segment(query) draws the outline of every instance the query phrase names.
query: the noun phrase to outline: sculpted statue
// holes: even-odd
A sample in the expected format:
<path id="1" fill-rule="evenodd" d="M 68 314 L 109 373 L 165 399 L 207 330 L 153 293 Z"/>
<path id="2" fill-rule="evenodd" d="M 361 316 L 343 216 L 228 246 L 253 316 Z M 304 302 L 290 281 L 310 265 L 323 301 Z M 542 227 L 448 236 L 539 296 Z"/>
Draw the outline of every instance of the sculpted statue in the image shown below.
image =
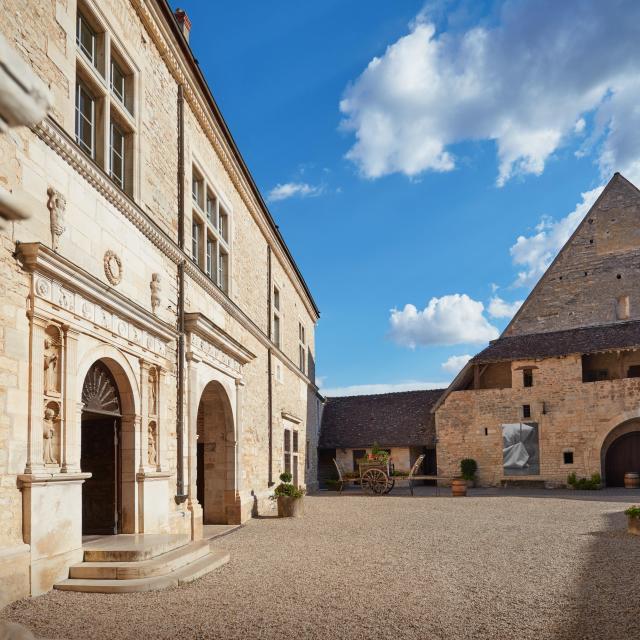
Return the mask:
<path id="1" fill-rule="evenodd" d="M 55 428 L 54 421 L 57 413 L 51 408 L 47 407 L 44 412 L 43 433 L 44 442 L 43 451 L 43 457 L 45 464 L 57 464 L 57 460 L 54 459 L 53 454 L 53 440 L 55 433 Z"/>
<path id="2" fill-rule="evenodd" d="M 49 197 L 47 204 L 50 214 L 50 220 L 52 239 L 52 248 L 57 251 L 60 237 L 65 230 L 64 217 L 65 219 L 66 200 L 64 196 L 58 191 L 51 186 L 46 190 Z"/>
<path id="3" fill-rule="evenodd" d="M 150 283 L 151 297 L 151 304 L 153 313 L 157 313 L 156 312 L 161 302 L 160 294 L 161 290 L 161 281 L 159 273 L 152 273 L 152 279 Z"/>
<path id="4" fill-rule="evenodd" d="M 153 369 L 149 370 L 148 386 L 149 384 L 148 407 L 148 412 L 150 416 L 157 416 L 157 390 L 156 377 L 155 373 Z"/>
<path id="5" fill-rule="evenodd" d="M 58 392 L 58 365 L 59 355 L 57 347 L 50 338 L 45 338 L 44 363 L 44 389 L 45 393 Z"/>
<path id="6" fill-rule="evenodd" d="M 157 464 L 156 432 L 156 426 L 154 422 L 150 422 L 148 426 L 148 464 L 155 467 Z"/>

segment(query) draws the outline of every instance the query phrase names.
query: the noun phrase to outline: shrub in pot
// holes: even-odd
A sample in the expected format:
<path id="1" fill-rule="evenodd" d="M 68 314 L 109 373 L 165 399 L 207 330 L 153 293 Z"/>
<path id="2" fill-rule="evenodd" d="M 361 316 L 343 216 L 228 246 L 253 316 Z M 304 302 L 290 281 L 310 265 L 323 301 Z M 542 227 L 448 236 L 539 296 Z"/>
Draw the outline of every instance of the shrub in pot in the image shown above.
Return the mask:
<path id="1" fill-rule="evenodd" d="M 291 484 L 292 476 L 289 472 L 284 472 L 279 476 L 281 483 L 274 490 L 274 495 L 271 497 L 277 501 L 278 517 L 300 517 L 303 513 L 303 498 L 305 491 Z"/>
<path id="2" fill-rule="evenodd" d="M 640 535 L 640 506 L 633 505 L 624 511 L 627 516 L 628 525 L 627 528 L 628 532 L 635 535 Z"/>
<path id="3" fill-rule="evenodd" d="M 472 488 L 475 484 L 477 468 L 477 462 L 473 459 L 462 459 L 460 464 L 461 472 L 461 477 L 467 481 L 467 486 Z"/>

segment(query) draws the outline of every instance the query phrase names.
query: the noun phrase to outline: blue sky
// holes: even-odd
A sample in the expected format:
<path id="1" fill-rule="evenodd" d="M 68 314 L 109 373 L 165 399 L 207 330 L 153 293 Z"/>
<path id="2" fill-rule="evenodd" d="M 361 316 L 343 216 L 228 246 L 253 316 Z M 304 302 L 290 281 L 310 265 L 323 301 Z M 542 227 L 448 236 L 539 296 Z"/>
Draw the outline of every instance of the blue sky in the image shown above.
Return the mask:
<path id="1" fill-rule="evenodd" d="M 638 23 L 640 8 L 636 2 L 521 0 L 514 2 L 442 2 L 365 0 L 206 2 L 180 2 L 192 21 L 191 46 L 239 146 L 316 299 L 322 314 L 317 330 L 317 371 L 323 389 L 331 395 L 429 387 L 448 383 L 465 360 L 495 338 L 616 169 L 635 182 L 640 176 L 637 151 L 640 146 L 640 45 L 632 27 Z"/>

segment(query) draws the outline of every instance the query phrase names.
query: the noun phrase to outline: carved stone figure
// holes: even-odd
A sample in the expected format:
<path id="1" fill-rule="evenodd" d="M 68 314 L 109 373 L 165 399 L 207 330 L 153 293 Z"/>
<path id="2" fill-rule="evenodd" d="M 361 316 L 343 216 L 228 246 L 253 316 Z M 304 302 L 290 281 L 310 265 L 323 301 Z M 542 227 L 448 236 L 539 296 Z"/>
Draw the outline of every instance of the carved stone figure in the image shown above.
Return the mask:
<path id="1" fill-rule="evenodd" d="M 43 431 L 44 444 L 43 449 L 43 458 L 45 464 L 57 464 L 57 460 L 53 456 L 53 439 L 55 435 L 55 427 L 54 423 L 56 416 L 56 412 L 51 407 L 47 407 L 44 412 Z"/>
<path id="2" fill-rule="evenodd" d="M 65 230 L 65 221 L 66 199 L 61 193 L 52 187 L 48 187 L 47 192 L 49 197 L 47 205 L 50 212 L 50 219 L 52 239 L 52 248 L 57 251 L 60 237 Z"/>
<path id="3" fill-rule="evenodd" d="M 152 273 L 152 279 L 150 283 L 151 297 L 151 304 L 153 313 L 157 313 L 156 312 L 161 302 L 160 294 L 161 290 L 161 281 L 159 273 Z"/>
<path id="4" fill-rule="evenodd" d="M 46 394 L 55 393 L 59 393 L 58 382 L 59 349 L 50 337 L 46 337 L 44 344 L 44 390 Z"/>
<path id="5" fill-rule="evenodd" d="M 157 380 L 156 375 L 154 369 L 150 369 L 149 373 L 148 382 L 149 389 L 148 400 L 148 412 L 150 416 L 157 416 Z"/>
<path id="6" fill-rule="evenodd" d="M 150 422 L 148 426 L 148 464 L 155 467 L 157 464 L 157 449 L 156 440 L 157 436 L 156 431 L 156 426 L 155 422 Z"/>

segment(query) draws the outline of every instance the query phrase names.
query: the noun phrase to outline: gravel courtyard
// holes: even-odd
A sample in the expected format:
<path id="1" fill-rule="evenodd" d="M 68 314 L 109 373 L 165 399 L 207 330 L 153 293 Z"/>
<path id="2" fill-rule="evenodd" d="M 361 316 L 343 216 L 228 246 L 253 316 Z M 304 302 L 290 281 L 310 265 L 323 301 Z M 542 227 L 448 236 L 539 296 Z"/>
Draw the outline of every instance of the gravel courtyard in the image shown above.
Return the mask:
<path id="1" fill-rule="evenodd" d="M 640 539 L 625 534 L 624 502 L 570 499 L 547 492 L 546 497 L 484 496 L 465 499 L 393 496 L 369 499 L 356 493 L 340 496 L 333 494 L 307 497 L 303 520 L 257 519 L 214 544 L 231 552 L 231 562 L 220 570 L 182 588 L 159 592 L 123 595 L 84 594 L 55 591 L 38 598 L 20 601 L 1 612 L 3 617 L 19 622 L 47 638 L 71 639 L 144 638 L 304 638 L 463 639 L 640 639 Z"/>

